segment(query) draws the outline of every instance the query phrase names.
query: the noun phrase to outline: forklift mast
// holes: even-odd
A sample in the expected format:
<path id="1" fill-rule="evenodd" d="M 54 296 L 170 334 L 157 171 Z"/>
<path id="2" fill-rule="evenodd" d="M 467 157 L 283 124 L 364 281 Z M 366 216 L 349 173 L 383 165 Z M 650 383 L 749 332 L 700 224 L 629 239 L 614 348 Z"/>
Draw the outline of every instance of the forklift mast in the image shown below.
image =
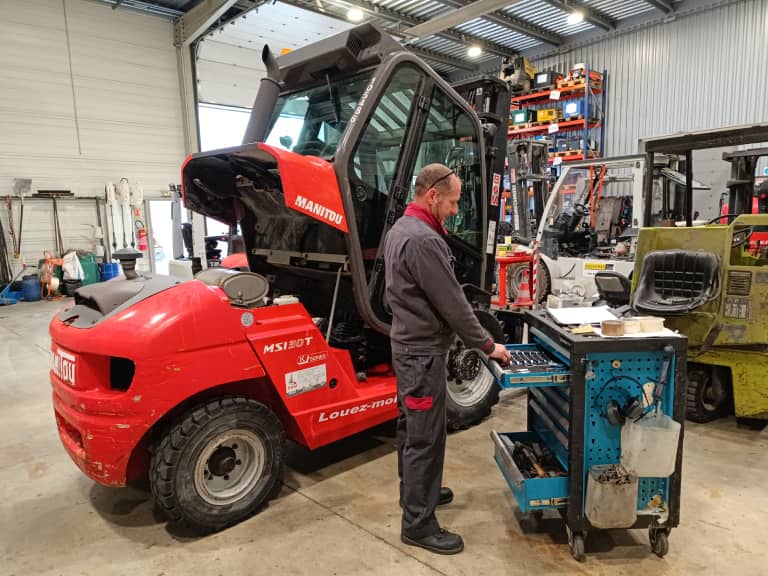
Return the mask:
<path id="1" fill-rule="evenodd" d="M 486 87 L 460 87 L 467 94 L 496 96 L 495 110 L 476 110 L 425 63 L 372 24 L 365 24 L 275 59 L 266 46 L 262 55 L 268 76 L 262 79 L 242 146 L 198 154 L 189 158 L 183 169 L 184 197 L 187 207 L 224 222 L 241 224 L 251 270 L 268 278 L 275 293 L 297 295 L 313 316 L 331 319 L 336 316 L 362 322 L 381 335 L 388 335 L 391 315 L 384 297 L 383 240 L 411 199 L 416 175 L 423 166 L 437 162 L 448 165 L 463 180 L 459 214 L 446 220 L 447 241 L 455 256 L 455 272 L 467 295 L 481 305 L 490 299 L 495 243 L 504 149 L 497 141 L 504 136 L 506 98 L 503 82 L 488 83 Z"/>

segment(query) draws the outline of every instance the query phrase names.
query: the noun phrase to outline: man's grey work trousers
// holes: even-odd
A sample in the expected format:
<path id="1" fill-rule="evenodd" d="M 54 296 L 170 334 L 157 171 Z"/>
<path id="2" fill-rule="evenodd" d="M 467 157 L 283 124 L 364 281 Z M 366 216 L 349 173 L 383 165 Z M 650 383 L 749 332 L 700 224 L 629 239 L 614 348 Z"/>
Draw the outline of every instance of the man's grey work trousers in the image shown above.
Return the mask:
<path id="1" fill-rule="evenodd" d="M 400 501 L 403 512 L 402 532 L 409 537 L 418 539 L 439 533 L 440 528 L 434 513 L 438 504 L 443 470 L 446 439 L 446 354 L 424 356 L 393 354 L 393 363 L 397 378 L 397 395 L 399 414 L 397 423 L 398 471 L 400 479 Z"/>

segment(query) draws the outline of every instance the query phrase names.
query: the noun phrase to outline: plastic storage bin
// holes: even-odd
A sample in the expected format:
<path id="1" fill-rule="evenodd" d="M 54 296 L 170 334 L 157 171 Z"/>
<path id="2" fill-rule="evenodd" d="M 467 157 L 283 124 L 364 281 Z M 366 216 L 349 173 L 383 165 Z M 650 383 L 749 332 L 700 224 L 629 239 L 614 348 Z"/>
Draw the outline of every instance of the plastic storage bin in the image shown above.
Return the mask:
<path id="1" fill-rule="evenodd" d="M 37 301 L 41 300 L 41 288 L 39 278 L 36 274 L 34 275 L 28 275 L 23 277 L 22 288 L 23 299 L 26 301 Z"/>
<path id="2" fill-rule="evenodd" d="M 585 507 L 585 513 L 593 527 L 604 529 L 619 528 L 628 528 L 634 525 L 637 518 L 638 476 L 625 468 L 614 464 L 592 466 L 588 473 Z"/>
<path id="3" fill-rule="evenodd" d="M 674 473 L 681 425 L 666 415 L 660 414 L 656 416 L 647 416 L 636 422 L 628 421 L 623 425 L 621 433 L 621 463 L 640 477 L 665 478 Z"/>

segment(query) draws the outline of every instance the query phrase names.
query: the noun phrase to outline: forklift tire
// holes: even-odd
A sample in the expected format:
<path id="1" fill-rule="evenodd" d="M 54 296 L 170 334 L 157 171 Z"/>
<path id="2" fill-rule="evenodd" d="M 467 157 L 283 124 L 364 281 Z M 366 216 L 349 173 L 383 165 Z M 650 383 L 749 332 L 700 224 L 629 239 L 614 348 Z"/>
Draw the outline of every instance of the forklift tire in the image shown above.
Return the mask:
<path id="1" fill-rule="evenodd" d="M 529 268 L 527 263 L 514 264 L 507 268 L 507 297 L 510 302 L 516 299 L 522 278 L 522 271 Z M 540 259 L 537 269 L 536 278 L 538 283 L 537 292 L 537 303 L 544 302 L 551 289 L 549 273 L 546 264 Z"/>
<path id="2" fill-rule="evenodd" d="M 449 431 L 466 429 L 481 421 L 489 415 L 492 407 L 498 402 L 500 389 L 491 373 L 480 359 L 478 350 L 466 348 L 457 336 L 447 359 L 447 425 Z M 488 312 L 475 309 L 475 314 L 483 327 L 495 342 L 504 342 L 504 335 L 502 327 L 494 316 Z M 465 372 L 465 378 L 461 377 L 460 372 Z"/>
<path id="3" fill-rule="evenodd" d="M 729 399 L 727 391 L 727 385 L 723 382 L 718 388 L 713 378 L 713 367 L 689 363 L 687 369 L 686 418 L 694 422 L 705 423 L 713 421 L 727 415 L 729 407 Z"/>
<path id="4" fill-rule="evenodd" d="M 281 423 L 272 411 L 261 403 L 242 397 L 227 397 L 211 400 L 199 405 L 181 417 L 160 440 L 150 462 L 150 487 L 156 504 L 172 522 L 179 522 L 204 532 L 217 531 L 251 516 L 276 493 L 279 487 L 286 455 L 285 436 Z"/>

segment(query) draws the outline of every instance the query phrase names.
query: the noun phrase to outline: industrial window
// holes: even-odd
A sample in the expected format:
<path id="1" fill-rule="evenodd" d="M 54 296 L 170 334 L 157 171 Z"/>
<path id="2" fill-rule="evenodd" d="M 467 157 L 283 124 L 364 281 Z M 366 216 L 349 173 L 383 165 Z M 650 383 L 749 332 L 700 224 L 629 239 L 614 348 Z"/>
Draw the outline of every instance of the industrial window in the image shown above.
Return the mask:
<path id="1" fill-rule="evenodd" d="M 384 223 L 383 215 L 386 209 L 390 188 L 396 172 L 404 139 L 408 131 L 413 105 L 420 81 L 423 77 L 423 73 L 413 66 L 403 65 L 393 75 L 386 89 L 369 119 L 363 136 L 355 151 L 352 162 L 352 188 L 358 231 L 363 250 L 377 248 L 381 239 Z"/>
<path id="2" fill-rule="evenodd" d="M 434 163 L 442 163 L 454 170 L 462 182 L 462 194 L 457 215 L 447 219 L 445 224 L 451 235 L 462 240 L 475 249 L 482 250 L 483 218 L 482 159 L 480 155 L 479 136 L 476 125 L 472 118 L 438 87 L 433 90 L 429 112 L 412 179 L 409 200 L 413 197 L 416 176 L 424 166 Z"/>

